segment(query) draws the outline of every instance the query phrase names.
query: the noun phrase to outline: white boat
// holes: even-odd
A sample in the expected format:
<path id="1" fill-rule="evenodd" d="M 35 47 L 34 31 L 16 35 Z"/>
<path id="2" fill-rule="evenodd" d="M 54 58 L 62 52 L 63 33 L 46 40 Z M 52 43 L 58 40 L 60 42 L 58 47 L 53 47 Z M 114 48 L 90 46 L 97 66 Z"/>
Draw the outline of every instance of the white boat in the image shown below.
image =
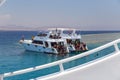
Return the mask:
<path id="1" fill-rule="evenodd" d="M 26 50 L 33 51 L 42 52 L 49 53 L 59 54 L 63 53 L 61 54 L 65 53 L 69 53 L 69 48 L 68 50 L 67 43 L 63 40 L 65 39 L 61 38 L 58 34 L 57 36 L 57 33 L 50 31 L 43 31 L 39 32 L 39 34 L 31 39 L 32 40 L 25 40 L 23 37 L 21 41 L 20 39 L 20 42 L 24 47 Z"/>
<path id="2" fill-rule="evenodd" d="M 83 52 L 87 50 L 88 50 L 87 46 L 83 41 L 82 43 L 81 35 L 76 33 L 76 30 L 74 29 L 60 28 L 55 28 L 57 29 L 53 28 L 51 29 L 49 29 L 57 33 L 65 40 L 70 51 L 78 51 Z"/>
<path id="3" fill-rule="evenodd" d="M 43 31 L 39 32 L 39 34 L 30 40 L 25 40 L 23 37 L 21 41 L 20 39 L 20 42 L 24 47 L 26 50 L 33 51 L 41 52 L 52 53 L 59 54 L 64 53 L 68 53 L 72 51 L 78 51 L 83 52 L 87 50 L 88 50 L 87 45 L 81 41 L 81 35 L 76 33 L 75 29 L 67 30 L 68 29 L 59 28 L 55 29 L 57 28 L 52 28 L 47 31 Z"/>

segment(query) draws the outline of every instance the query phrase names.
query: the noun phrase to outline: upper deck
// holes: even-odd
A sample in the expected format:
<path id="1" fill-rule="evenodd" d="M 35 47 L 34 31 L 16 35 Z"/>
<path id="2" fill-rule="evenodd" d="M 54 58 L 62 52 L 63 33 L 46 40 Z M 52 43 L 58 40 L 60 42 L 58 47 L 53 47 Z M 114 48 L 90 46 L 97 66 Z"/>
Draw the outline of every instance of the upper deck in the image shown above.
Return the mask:
<path id="1" fill-rule="evenodd" d="M 56 33 L 60 35 L 59 36 L 66 39 L 66 38 L 69 39 L 81 39 L 81 35 L 78 33 L 77 33 L 76 29 L 72 29 L 62 28 L 51 28 L 49 29 L 52 33 Z"/>
<path id="2" fill-rule="evenodd" d="M 74 29 L 67 29 L 55 28 L 57 29 L 53 29 L 42 31 L 40 31 L 37 36 L 34 37 L 33 40 L 43 40 L 54 41 L 58 40 L 56 41 L 63 41 L 63 39 L 81 39 L 81 35 L 76 33 L 76 30 Z"/>

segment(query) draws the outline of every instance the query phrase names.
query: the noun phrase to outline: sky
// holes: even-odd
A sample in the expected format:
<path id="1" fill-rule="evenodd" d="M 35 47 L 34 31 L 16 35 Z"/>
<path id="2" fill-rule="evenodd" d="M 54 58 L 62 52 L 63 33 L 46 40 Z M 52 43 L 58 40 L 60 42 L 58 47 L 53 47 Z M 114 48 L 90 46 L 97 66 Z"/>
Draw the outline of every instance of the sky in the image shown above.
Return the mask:
<path id="1" fill-rule="evenodd" d="M 39 29 L 51 27 L 64 27 L 77 28 L 81 30 L 120 30 L 120 0 L 6 0 L 6 2 L 1 6 L 0 7 L 0 29 L 19 29 L 23 28 L 28 29 L 35 29 L 39 28 Z"/>

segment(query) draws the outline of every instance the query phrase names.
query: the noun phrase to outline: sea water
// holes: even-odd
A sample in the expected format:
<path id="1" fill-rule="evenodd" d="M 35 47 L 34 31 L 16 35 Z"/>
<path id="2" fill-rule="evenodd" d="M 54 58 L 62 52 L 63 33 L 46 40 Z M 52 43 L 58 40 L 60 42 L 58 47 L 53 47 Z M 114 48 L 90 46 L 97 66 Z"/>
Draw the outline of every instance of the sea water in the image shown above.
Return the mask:
<path id="1" fill-rule="evenodd" d="M 31 37 L 36 35 L 39 32 L 35 31 L 0 31 L 0 74 L 1 74 L 13 71 L 24 69 L 28 68 L 45 64 L 50 63 L 54 61 L 60 60 L 66 58 L 79 54 L 81 53 L 78 53 L 74 52 L 63 56 L 50 54 L 40 53 L 36 52 L 26 51 L 25 50 L 21 44 L 19 44 L 19 41 L 23 35 L 26 39 L 31 39 Z M 33 72 L 25 74 L 12 77 L 5 78 L 5 80 L 26 80 L 34 78 L 55 72 L 59 71 L 59 67 L 57 66 L 50 68 Z M 110 52 L 106 52 L 105 51 L 107 50 L 103 50 L 102 52 L 96 53 L 93 55 L 89 55 L 91 56 L 84 57 L 75 61 L 72 61 L 68 63 L 64 64 L 65 69 L 67 69 L 76 65 L 82 64 L 86 62 L 90 61 L 94 59 L 108 54 Z M 112 40 L 103 41 L 105 40 L 100 41 L 100 40 L 97 42 L 94 41 L 94 44 L 91 40 L 90 42 L 91 38 L 90 36 L 88 39 L 88 35 L 86 39 L 89 41 L 87 44 L 89 49 L 90 50 L 97 47 L 102 45 Z M 81 31 L 78 33 L 81 33 L 83 37 L 89 34 L 89 35 L 94 34 L 109 33 L 110 37 L 111 36 L 111 33 L 117 33 L 118 35 L 114 34 L 112 34 L 118 36 L 119 34 L 118 31 Z M 114 50 L 111 46 L 109 50 L 114 51 Z M 103 55 L 103 51 L 105 53 Z M 89 38 L 90 40 L 88 40 Z M 115 38 L 116 40 L 116 37 Z"/>

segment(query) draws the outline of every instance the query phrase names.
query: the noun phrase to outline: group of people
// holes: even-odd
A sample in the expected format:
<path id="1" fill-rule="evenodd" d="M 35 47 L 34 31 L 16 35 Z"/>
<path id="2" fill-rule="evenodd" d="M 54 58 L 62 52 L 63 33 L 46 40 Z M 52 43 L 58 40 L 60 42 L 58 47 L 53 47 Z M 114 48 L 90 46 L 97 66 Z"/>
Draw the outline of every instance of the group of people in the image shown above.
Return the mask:
<path id="1" fill-rule="evenodd" d="M 79 39 L 74 40 L 70 39 L 67 39 L 67 43 L 70 45 L 73 45 L 75 47 L 76 51 L 86 51 L 87 50 L 86 45 L 86 44 L 82 42 L 81 43 Z"/>
<path id="2" fill-rule="evenodd" d="M 66 53 L 66 49 L 63 44 L 54 44 L 54 46 L 53 47 L 57 49 L 57 51 L 61 54 Z"/>
<path id="3" fill-rule="evenodd" d="M 87 50 L 86 45 L 85 43 L 81 42 L 77 43 L 76 42 L 75 47 L 76 51 L 86 51 Z"/>
<path id="4" fill-rule="evenodd" d="M 49 38 L 54 39 L 60 39 L 61 38 L 60 34 L 55 35 L 57 34 L 51 34 Z"/>

